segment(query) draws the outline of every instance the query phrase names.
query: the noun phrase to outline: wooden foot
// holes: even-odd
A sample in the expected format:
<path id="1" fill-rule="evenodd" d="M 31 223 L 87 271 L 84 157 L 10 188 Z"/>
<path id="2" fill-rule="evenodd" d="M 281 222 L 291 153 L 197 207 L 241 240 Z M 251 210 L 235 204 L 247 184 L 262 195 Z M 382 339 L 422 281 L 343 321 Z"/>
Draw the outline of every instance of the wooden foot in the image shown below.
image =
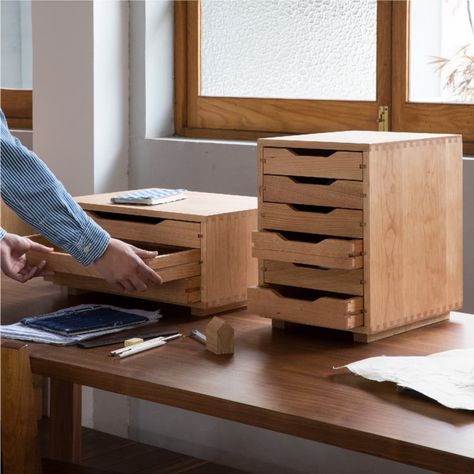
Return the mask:
<path id="1" fill-rule="evenodd" d="M 194 306 L 191 306 L 191 314 L 194 316 L 203 317 L 223 312 L 245 307 L 247 306 L 247 300 L 233 303 L 227 305 L 217 306 L 206 308 Z"/>
<path id="2" fill-rule="evenodd" d="M 371 334 L 361 333 L 354 333 L 353 338 L 355 342 L 369 343 L 388 337 L 421 327 L 443 321 L 449 319 L 449 312 L 443 314 L 402 326 L 388 329 L 386 330 Z"/>
<path id="3" fill-rule="evenodd" d="M 297 323 L 294 323 L 282 320 L 276 319 L 272 319 L 272 328 L 283 329 L 290 328 L 288 327 L 293 327 L 297 325 Z"/>

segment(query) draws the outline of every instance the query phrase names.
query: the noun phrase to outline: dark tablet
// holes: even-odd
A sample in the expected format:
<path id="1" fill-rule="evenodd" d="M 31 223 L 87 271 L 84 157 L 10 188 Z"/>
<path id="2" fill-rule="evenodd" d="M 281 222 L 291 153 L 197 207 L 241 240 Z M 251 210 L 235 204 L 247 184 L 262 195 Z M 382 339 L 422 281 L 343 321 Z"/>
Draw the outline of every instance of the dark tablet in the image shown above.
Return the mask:
<path id="1" fill-rule="evenodd" d="M 100 307 L 85 310 L 65 311 L 62 313 L 36 318 L 32 317 L 23 319 L 21 322 L 27 326 L 63 335 L 75 335 L 88 333 L 102 330 L 127 327 L 141 324 L 149 321 L 146 317 L 106 307 Z"/>

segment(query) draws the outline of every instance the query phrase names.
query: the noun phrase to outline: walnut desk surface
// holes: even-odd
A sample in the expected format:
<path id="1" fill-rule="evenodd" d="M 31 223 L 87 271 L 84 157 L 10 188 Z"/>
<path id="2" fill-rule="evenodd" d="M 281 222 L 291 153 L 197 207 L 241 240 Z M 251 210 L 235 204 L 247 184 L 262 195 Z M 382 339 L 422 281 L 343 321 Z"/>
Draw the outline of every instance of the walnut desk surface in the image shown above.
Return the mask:
<path id="1" fill-rule="evenodd" d="M 333 367 L 376 355 L 421 355 L 474 345 L 474 316 L 455 312 L 449 320 L 366 345 L 353 342 L 350 335 L 317 328 L 272 329 L 270 321 L 241 310 L 226 313 L 224 317 L 235 328 L 235 355 L 218 357 L 206 351 L 203 345 L 188 337 L 171 342 L 165 346 L 124 359 L 110 358 L 107 353 L 116 346 L 87 349 L 30 344 L 32 368 L 35 373 L 51 377 L 51 454 L 60 458 L 77 459 L 80 455 L 80 385 L 85 385 L 207 414 L 443 472 L 458 473 L 474 472 L 474 412 L 452 410 L 396 390 L 393 384 L 367 381 L 344 370 L 334 371 Z M 93 294 L 71 296 L 49 283 L 37 279 L 23 285 L 2 278 L 2 324 L 13 322 L 23 317 L 83 302 L 107 302 L 130 307 L 156 308 L 157 303 Z M 186 336 L 194 327 L 203 331 L 209 319 L 193 318 L 177 307 L 162 307 L 163 317 L 160 327 L 176 327 Z"/>

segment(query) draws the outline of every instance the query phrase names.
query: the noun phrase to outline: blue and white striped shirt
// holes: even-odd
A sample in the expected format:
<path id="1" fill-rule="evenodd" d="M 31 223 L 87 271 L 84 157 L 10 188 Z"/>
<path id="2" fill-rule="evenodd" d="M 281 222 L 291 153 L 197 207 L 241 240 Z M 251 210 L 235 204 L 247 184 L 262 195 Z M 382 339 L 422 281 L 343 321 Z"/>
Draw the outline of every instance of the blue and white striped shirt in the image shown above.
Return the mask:
<path id="1" fill-rule="evenodd" d="M 110 235 L 93 221 L 74 200 L 61 183 L 41 160 L 34 153 L 23 146 L 19 140 L 11 135 L 3 112 L 0 109 L 0 172 L 1 196 L 6 204 L 27 222 L 35 228 L 51 242 L 69 253 L 77 260 L 84 265 L 89 265 L 100 257 L 106 249 L 110 239 Z M 0 228 L 0 240 L 5 236 L 6 231 Z"/>

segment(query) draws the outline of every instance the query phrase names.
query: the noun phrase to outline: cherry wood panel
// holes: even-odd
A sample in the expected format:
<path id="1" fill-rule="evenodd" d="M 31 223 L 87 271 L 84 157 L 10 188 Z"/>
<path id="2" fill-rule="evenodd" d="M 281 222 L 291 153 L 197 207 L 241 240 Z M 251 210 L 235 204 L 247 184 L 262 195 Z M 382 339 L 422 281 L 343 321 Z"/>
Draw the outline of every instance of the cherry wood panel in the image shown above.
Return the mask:
<path id="1" fill-rule="evenodd" d="M 0 91 L 0 95 L 1 107 L 7 119 L 8 124 L 10 128 L 23 129 L 32 129 L 32 90 L 22 89 L 12 89 L 2 88 Z"/>
<path id="2" fill-rule="evenodd" d="M 235 352 L 233 356 L 217 356 L 206 351 L 205 347 L 188 337 L 183 338 L 156 349 L 122 360 L 109 357 L 108 353 L 114 346 L 85 350 L 74 347 L 55 347 L 31 343 L 31 363 L 34 372 L 70 382 L 94 387 L 215 416 L 342 447 L 438 471 L 461 474 L 474 470 L 474 413 L 452 410 L 396 390 L 394 385 L 371 382 L 342 370 L 332 368 L 371 356 L 425 355 L 445 350 L 471 347 L 474 339 L 474 317 L 453 313 L 450 320 L 422 328 L 366 345 L 354 343 L 350 334 L 315 328 L 297 327 L 283 331 L 272 329 L 270 321 L 245 311 L 234 311 L 223 316 L 235 329 Z M 24 285 L 4 279 L 2 286 L 2 323 L 15 321 L 21 317 L 88 301 L 100 301 L 105 295 L 67 296 L 46 282 L 36 280 Z M 190 319 L 170 308 L 163 308 L 164 317 L 159 327 L 176 327 L 186 335 L 194 328 L 204 331 L 209 319 Z M 113 297 L 114 303 L 126 307 L 151 307 L 144 301 Z"/>

